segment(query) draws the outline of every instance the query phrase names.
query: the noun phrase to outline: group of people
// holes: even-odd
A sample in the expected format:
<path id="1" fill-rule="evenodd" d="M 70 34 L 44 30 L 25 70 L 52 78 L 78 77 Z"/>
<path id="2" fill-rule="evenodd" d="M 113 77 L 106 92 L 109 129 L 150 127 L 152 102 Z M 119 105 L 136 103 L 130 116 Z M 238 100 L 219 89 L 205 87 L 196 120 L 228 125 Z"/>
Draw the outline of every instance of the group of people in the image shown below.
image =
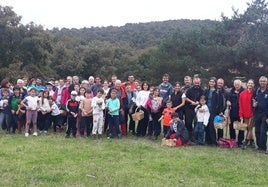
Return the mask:
<path id="1" fill-rule="evenodd" d="M 255 88 L 253 79 L 248 80 L 244 89 L 241 80 L 237 79 L 233 81 L 233 86 L 228 92 L 224 87 L 224 80 L 220 78 L 210 77 L 207 88 L 203 89 L 200 77 L 185 76 L 183 83 L 177 82 L 173 85 L 169 82 L 169 74 L 164 74 L 160 85 L 152 86 L 146 81 L 141 82 L 135 79 L 134 75 L 129 75 L 127 81 L 121 82 L 114 74 L 110 81 L 106 80 L 102 81 L 101 76 L 91 76 L 86 80 L 80 81 L 78 76 L 69 76 L 65 79 L 49 80 L 44 86 L 39 78 L 29 80 L 25 78 L 18 79 L 16 85 L 12 85 L 7 79 L 1 80 L 0 101 L 0 128 L 5 129 L 7 134 L 18 132 L 22 133 L 22 127 L 25 126 L 25 137 L 29 136 L 33 129 L 33 135 L 46 134 L 51 126 L 54 134 L 66 127 L 66 138 L 80 136 L 90 136 L 95 139 L 103 137 L 104 133 L 108 132 L 108 138 L 121 138 L 129 133 L 139 137 L 147 137 L 153 140 L 157 140 L 163 131 L 164 138 L 180 141 L 180 145 L 196 144 L 216 146 L 219 138 L 223 138 L 223 129 L 214 129 L 214 120 L 216 116 L 229 114 L 230 121 L 229 126 L 230 138 L 237 139 L 238 145 L 245 149 L 249 146 L 255 147 L 254 139 L 256 139 L 256 151 L 261 152 L 266 152 L 266 148 L 268 121 L 268 98 L 267 77 L 263 76 L 259 77 L 259 86 Z M 233 122 L 242 120 L 247 126 L 246 138 L 243 131 L 239 131 L 237 138 Z M 143 111 L 143 118 L 136 123 L 132 118 L 132 114 L 139 111 Z M 253 127 L 255 127 L 255 138 L 253 132 Z"/>

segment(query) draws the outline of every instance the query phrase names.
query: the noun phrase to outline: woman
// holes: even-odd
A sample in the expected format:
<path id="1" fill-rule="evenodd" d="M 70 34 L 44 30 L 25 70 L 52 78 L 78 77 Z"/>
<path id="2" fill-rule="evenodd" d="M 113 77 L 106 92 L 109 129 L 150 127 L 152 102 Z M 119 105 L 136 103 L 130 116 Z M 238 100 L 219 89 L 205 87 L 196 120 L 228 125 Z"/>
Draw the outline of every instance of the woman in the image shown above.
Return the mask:
<path id="1" fill-rule="evenodd" d="M 228 96 L 227 102 L 227 106 L 230 107 L 230 126 L 229 124 L 230 138 L 232 139 L 236 139 L 236 133 L 234 128 L 233 127 L 233 122 L 235 121 L 239 121 L 239 99 L 240 93 L 245 89 L 243 89 L 241 80 L 237 79 L 235 79 L 233 84 L 234 86 L 231 90 Z M 244 139 L 244 131 L 239 131 L 238 136 L 238 146 L 241 146 Z"/>
<path id="2" fill-rule="evenodd" d="M 186 97 L 185 92 L 184 94 L 181 90 L 181 86 L 179 82 L 176 82 L 173 89 L 174 89 L 173 93 L 171 95 L 171 99 L 173 107 L 176 113 L 178 113 L 180 119 L 183 120 L 183 107 L 185 104 Z"/>
<path id="3" fill-rule="evenodd" d="M 205 133 L 206 131 L 205 139 L 206 143 L 210 145 L 217 145 L 216 137 L 216 133 L 213 122 L 216 115 L 222 115 L 223 113 L 223 98 L 220 91 L 219 93 L 217 90 L 216 82 L 216 78 L 215 77 L 211 77 L 209 81 L 209 88 L 206 90 L 205 91 L 204 95 L 205 95 L 207 100 L 207 104 L 210 114 L 208 125 L 206 126 Z M 218 129 L 218 139 L 223 137 L 223 131 L 222 129 Z"/>
<path id="4" fill-rule="evenodd" d="M 137 131 L 137 136 L 145 136 L 146 134 L 148 124 L 149 120 L 149 115 L 146 106 L 147 101 L 149 97 L 150 91 L 149 92 L 150 87 L 148 83 L 147 82 L 143 82 L 141 86 L 141 91 L 138 92 L 136 99 L 136 106 L 141 109 L 144 113 L 144 118 L 138 122 Z"/>
<path id="5" fill-rule="evenodd" d="M 154 136 L 153 138 L 151 137 L 153 140 L 157 140 L 157 139 L 161 132 L 161 122 L 159 120 L 162 114 L 161 115 L 162 102 L 163 98 L 160 95 L 160 89 L 157 87 L 153 89 L 153 93 L 149 98 L 146 105 L 150 111 L 150 112 L 152 119 L 153 128 L 152 129 Z"/>
<path id="6" fill-rule="evenodd" d="M 254 82 L 251 78 L 247 83 L 247 89 L 241 92 L 239 98 L 239 114 L 240 120 L 241 120 L 248 125 L 247 131 L 247 135 L 245 140 L 242 146 L 242 149 L 246 149 L 246 148 L 248 144 L 252 147 L 254 148 L 255 147 L 253 138 L 253 134 L 252 130 L 253 130 L 252 122 L 253 112 L 252 101 L 254 90 Z"/>

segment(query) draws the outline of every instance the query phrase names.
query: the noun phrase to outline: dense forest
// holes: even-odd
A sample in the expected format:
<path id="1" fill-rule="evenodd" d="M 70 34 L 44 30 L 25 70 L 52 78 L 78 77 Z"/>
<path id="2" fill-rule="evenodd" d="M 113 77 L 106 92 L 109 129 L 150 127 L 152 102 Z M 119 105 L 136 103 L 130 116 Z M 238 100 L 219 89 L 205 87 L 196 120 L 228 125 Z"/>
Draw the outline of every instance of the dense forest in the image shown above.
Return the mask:
<path id="1" fill-rule="evenodd" d="M 65 77 L 69 75 L 78 75 L 82 78 L 87 79 L 89 75 L 100 75 L 104 79 L 108 79 L 113 74 L 124 80 L 129 73 L 133 73 L 139 80 L 147 80 L 153 84 L 159 83 L 162 73 L 169 73 L 172 81 L 182 81 L 184 76 L 198 74 L 205 79 L 211 76 L 223 77 L 229 84 L 234 77 L 241 77 L 257 79 L 260 75 L 265 75 L 268 70 L 268 3 L 264 0 L 253 0 L 248 6 L 244 13 L 239 14 L 237 10 L 233 10 L 233 16 L 229 18 L 222 15 L 221 21 L 201 20 L 174 20 L 134 24 L 127 24 L 121 27 L 96 27 L 77 29 L 55 28 L 51 30 L 46 30 L 42 26 L 30 23 L 24 26 L 21 22 L 21 17 L 16 14 L 11 7 L 0 6 L 0 79 L 7 78 L 12 81 L 23 76 L 30 77 L 40 77 L 44 79 Z"/>

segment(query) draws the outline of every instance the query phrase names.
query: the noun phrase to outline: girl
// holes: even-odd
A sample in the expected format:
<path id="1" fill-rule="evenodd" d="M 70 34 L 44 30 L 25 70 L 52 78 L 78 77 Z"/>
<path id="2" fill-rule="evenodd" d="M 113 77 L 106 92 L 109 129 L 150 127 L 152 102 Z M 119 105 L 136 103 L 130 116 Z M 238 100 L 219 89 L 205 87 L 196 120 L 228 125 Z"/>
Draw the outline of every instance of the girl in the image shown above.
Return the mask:
<path id="1" fill-rule="evenodd" d="M 42 91 L 44 92 L 39 92 L 41 93 L 41 97 L 39 98 L 40 108 L 38 111 L 38 122 L 40 133 L 46 135 L 48 131 L 50 120 L 50 114 L 51 110 L 48 99 L 49 97 L 49 92 L 47 91 Z"/>
<path id="2" fill-rule="evenodd" d="M 76 97 L 76 101 L 80 102 L 78 103 L 83 102 L 81 101 L 85 98 L 85 94 L 86 90 L 84 87 L 79 87 L 81 88 L 76 89 L 76 84 L 75 86 L 75 91 L 78 90 L 78 95 Z M 81 119 L 81 112 L 80 109 L 77 117 L 77 122 L 76 126 L 77 128 L 77 136 L 80 136 L 80 131 Z M 81 135 L 84 135 L 84 131 L 83 133 Z"/>
<path id="3" fill-rule="evenodd" d="M 35 136 L 39 135 L 37 133 L 37 117 L 38 111 L 40 107 L 38 99 L 38 96 L 36 96 L 36 91 L 34 87 L 30 87 L 28 90 L 29 96 L 25 97 L 22 101 L 22 105 L 26 108 L 26 122 L 25 133 L 25 137 L 28 137 L 29 135 L 29 127 L 32 122 L 33 124 L 34 131 L 33 135 Z"/>

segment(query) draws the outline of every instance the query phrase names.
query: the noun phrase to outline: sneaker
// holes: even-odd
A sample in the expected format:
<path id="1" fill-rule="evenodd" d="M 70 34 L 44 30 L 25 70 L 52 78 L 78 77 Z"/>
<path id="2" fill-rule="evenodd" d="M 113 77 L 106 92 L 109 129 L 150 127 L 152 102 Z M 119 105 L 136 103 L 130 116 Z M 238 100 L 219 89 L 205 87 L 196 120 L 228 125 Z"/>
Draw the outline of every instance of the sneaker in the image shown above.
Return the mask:
<path id="1" fill-rule="evenodd" d="M 37 136 L 38 135 L 36 131 L 35 133 L 34 131 L 33 136 Z"/>
<path id="2" fill-rule="evenodd" d="M 25 133 L 25 137 L 28 137 L 29 135 L 29 133 Z"/>
<path id="3" fill-rule="evenodd" d="M 48 131 L 43 131 L 43 135 L 47 135 Z"/>
<path id="4" fill-rule="evenodd" d="M 66 138 L 70 138 L 70 135 L 67 134 L 65 137 Z"/>

